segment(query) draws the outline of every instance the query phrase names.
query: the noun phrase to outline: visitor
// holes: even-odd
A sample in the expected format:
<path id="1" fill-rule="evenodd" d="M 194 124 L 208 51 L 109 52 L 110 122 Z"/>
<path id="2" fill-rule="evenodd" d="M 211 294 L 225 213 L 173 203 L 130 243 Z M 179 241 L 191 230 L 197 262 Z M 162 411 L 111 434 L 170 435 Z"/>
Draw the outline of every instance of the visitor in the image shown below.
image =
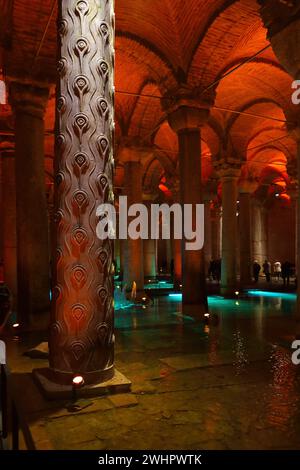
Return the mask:
<path id="1" fill-rule="evenodd" d="M 270 282 L 271 278 L 271 263 L 267 260 L 266 259 L 263 265 L 263 273 L 264 273 L 266 277 L 266 281 L 269 282 Z"/>
<path id="2" fill-rule="evenodd" d="M 254 282 L 257 283 L 259 279 L 259 275 L 261 268 L 261 267 L 257 260 L 255 260 L 253 264 L 253 272 Z"/>
<path id="3" fill-rule="evenodd" d="M 281 263 L 278 261 L 276 261 L 273 266 L 274 271 L 274 275 L 278 282 L 280 280 L 281 274 Z"/>
<path id="4" fill-rule="evenodd" d="M 291 264 L 287 261 L 285 261 L 282 265 L 282 271 L 283 285 L 285 286 L 289 286 L 291 273 Z"/>

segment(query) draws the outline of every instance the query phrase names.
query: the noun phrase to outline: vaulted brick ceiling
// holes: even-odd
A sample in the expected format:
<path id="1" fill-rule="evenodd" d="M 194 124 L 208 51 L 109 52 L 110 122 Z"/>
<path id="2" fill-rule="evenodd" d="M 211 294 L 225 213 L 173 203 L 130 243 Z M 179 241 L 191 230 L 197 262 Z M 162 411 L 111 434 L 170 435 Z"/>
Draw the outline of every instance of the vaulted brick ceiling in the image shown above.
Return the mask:
<path id="1" fill-rule="evenodd" d="M 213 169 L 207 160 L 217 156 L 222 146 L 231 149 L 249 166 L 249 172 L 257 177 L 271 164 L 286 172 L 286 160 L 295 157 L 295 147 L 285 130 L 285 116 L 291 107 L 291 78 L 278 63 L 268 42 L 259 14 L 259 7 L 256 0 L 115 0 L 116 16 L 116 125 L 117 143 L 125 136 L 138 136 L 147 143 L 155 145 L 154 162 L 145 162 L 145 181 L 157 186 L 162 174 L 176 170 L 177 152 L 176 137 L 168 126 L 161 104 L 163 94 L 181 82 L 204 89 L 215 83 L 216 99 L 209 122 L 202 131 L 202 143 L 204 160 L 203 171 L 206 179 Z M 0 0 L 1 16 L 0 24 L 1 30 L 0 41 L 4 49 L 4 65 L 7 76 L 46 81 L 54 85 L 56 72 L 56 2 L 52 0 Z M 54 131 L 54 101 L 52 88 L 52 98 L 49 102 L 46 118 L 46 129 Z M 240 64 L 256 54 L 263 48 L 267 48 L 249 62 L 234 70 Z M 51 137 L 46 139 L 46 155 L 51 155 Z M 227 77 L 219 79 L 225 74 L 230 72 Z"/>

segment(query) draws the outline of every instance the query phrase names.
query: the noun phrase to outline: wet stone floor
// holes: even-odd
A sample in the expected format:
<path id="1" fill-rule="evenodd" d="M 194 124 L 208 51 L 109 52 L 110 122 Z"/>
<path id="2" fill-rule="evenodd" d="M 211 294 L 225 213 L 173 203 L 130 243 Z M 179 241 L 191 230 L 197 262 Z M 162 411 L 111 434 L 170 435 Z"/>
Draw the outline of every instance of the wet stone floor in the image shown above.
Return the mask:
<path id="1" fill-rule="evenodd" d="M 30 410 L 27 418 L 38 449 L 95 449 L 99 450 L 136 449 L 300 449 L 300 366 L 293 366 L 291 344 L 296 327 L 293 315 L 295 304 L 295 296 L 291 294 L 252 292 L 249 297 L 226 300 L 216 296 L 209 299 L 211 323 L 195 322 L 190 318 L 182 315 L 180 297 L 175 295 L 156 298 L 151 305 L 127 308 L 116 311 L 116 367 L 132 381 L 132 393 L 121 394 L 89 399 L 88 406 L 81 411 L 69 413 L 62 402 L 46 403 L 38 392 L 31 406 L 32 393 L 31 386 L 24 391 Z M 12 348 L 10 353 L 13 372 L 23 374 L 30 371 L 33 365 L 32 360 L 15 354 Z M 38 358 L 34 363 L 35 367 L 43 366 L 46 362 Z M 19 342 L 19 353 L 23 346 Z"/>

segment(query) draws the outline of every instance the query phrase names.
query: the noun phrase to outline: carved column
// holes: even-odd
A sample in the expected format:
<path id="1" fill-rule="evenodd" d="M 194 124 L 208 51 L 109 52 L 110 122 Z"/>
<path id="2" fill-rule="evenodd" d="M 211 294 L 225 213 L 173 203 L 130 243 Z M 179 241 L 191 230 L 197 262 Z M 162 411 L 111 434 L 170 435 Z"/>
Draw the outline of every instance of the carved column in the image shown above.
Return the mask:
<path id="1" fill-rule="evenodd" d="M 3 234 L 3 253 L 4 275 L 4 280 L 13 295 L 13 308 L 16 308 L 17 294 L 17 244 L 16 221 L 16 190 L 15 167 L 15 152 L 14 145 L 9 142 L 3 142 L 0 149 L 2 168 L 2 212 Z"/>
<path id="2" fill-rule="evenodd" d="M 113 146 L 112 142 L 113 116 L 113 51 L 114 23 L 113 2 L 109 0 L 64 0 L 59 2 L 59 21 L 58 25 L 60 58 L 58 64 L 59 74 L 57 106 L 57 132 L 55 166 L 55 230 L 56 236 L 53 281 L 53 298 L 49 344 L 51 377 L 54 382 L 71 384 L 73 374 L 80 373 L 87 384 L 108 379 L 114 375 L 113 292 L 113 240 L 101 240 L 96 237 L 96 228 L 98 221 L 96 210 L 100 203 L 113 203 L 112 177 L 113 163 Z"/>
<path id="3" fill-rule="evenodd" d="M 237 236 L 237 197 L 238 193 L 237 188 L 237 184 L 240 173 L 239 169 L 225 164 L 219 171 L 222 185 L 222 260 L 221 283 L 221 294 L 227 296 L 232 296 L 236 290 L 237 284 L 237 265 L 236 258 Z"/>
<path id="4" fill-rule="evenodd" d="M 175 92 L 176 100 L 174 105 L 169 107 L 168 112 L 168 118 L 171 128 L 177 133 L 179 146 L 179 166 L 180 182 L 181 204 L 191 204 L 195 207 L 196 204 L 202 203 L 201 158 L 201 138 L 200 127 L 204 125 L 208 118 L 212 97 L 206 97 L 205 101 L 196 98 L 195 92 L 182 88 Z M 182 280 L 183 306 L 186 312 L 190 311 L 192 315 L 200 317 L 208 310 L 205 279 L 205 270 L 204 249 L 193 250 L 189 251 L 184 249 L 186 241 L 183 237 L 182 244 Z"/>
<path id="5" fill-rule="evenodd" d="M 50 278 L 50 267 L 47 208 L 44 163 L 44 114 L 48 96 L 48 89 L 35 87 L 14 82 L 10 87 L 10 98 L 15 116 L 15 152 L 16 186 L 17 196 L 16 200 L 17 222 L 18 295 L 20 300 L 18 311 L 22 325 L 32 326 L 38 324 L 39 327 L 48 325 Z M 41 313 L 46 313 L 45 317 L 43 320 Z"/>

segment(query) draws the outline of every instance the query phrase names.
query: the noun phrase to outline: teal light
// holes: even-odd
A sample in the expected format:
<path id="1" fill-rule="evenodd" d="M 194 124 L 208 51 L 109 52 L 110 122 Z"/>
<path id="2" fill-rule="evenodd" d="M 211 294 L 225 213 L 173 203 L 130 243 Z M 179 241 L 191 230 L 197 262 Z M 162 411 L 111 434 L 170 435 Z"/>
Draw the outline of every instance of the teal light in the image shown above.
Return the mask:
<path id="1" fill-rule="evenodd" d="M 250 290 L 246 292 L 249 293 L 247 294 L 254 296 L 268 297 L 277 298 L 281 298 L 285 299 L 294 300 L 296 299 L 296 294 L 291 293 L 273 292 L 266 291 L 260 290 Z"/>
<path id="2" fill-rule="evenodd" d="M 182 294 L 180 293 L 172 293 L 168 295 L 170 296 L 169 297 L 180 300 L 182 299 Z"/>

